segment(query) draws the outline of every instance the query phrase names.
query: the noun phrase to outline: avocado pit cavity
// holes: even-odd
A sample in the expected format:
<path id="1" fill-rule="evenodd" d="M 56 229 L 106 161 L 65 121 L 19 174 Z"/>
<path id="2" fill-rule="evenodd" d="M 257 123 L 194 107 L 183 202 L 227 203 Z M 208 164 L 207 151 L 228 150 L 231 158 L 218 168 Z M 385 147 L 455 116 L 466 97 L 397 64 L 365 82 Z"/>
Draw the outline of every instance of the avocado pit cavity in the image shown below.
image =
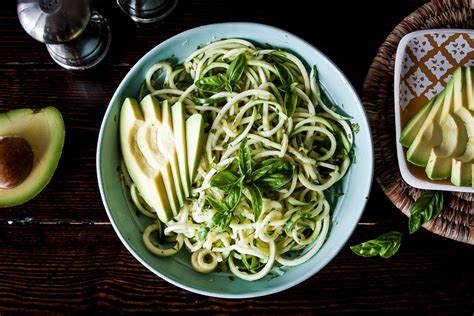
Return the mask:
<path id="1" fill-rule="evenodd" d="M 29 143 L 23 137 L 9 136 L 4 137 L 0 137 L 0 189 L 11 189 L 21 184 L 27 177 L 31 170 L 33 162 L 33 152 Z"/>

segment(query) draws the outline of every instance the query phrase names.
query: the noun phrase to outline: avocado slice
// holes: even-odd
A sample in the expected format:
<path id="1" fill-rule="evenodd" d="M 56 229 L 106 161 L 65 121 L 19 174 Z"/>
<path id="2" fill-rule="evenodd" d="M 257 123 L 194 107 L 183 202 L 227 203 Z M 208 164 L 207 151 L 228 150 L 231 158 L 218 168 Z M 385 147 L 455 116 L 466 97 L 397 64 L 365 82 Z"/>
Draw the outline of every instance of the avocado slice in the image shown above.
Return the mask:
<path id="1" fill-rule="evenodd" d="M 468 139 L 466 142 L 465 149 L 461 154 L 456 157 L 456 159 L 464 162 L 468 162 L 472 160 L 474 161 L 474 116 L 468 109 L 464 107 L 460 107 L 455 110 L 455 114 L 463 121 L 466 131 Z"/>
<path id="2" fill-rule="evenodd" d="M 176 102 L 171 108 L 172 119 L 174 138 L 178 160 L 181 183 L 184 193 L 185 197 L 189 197 L 190 195 L 191 186 L 190 181 L 188 169 L 187 149 L 186 142 L 186 125 L 184 116 L 185 108 L 184 104 L 181 102 Z"/>
<path id="3" fill-rule="evenodd" d="M 466 92 L 467 106 L 466 106 L 469 110 L 474 111 L 474 68 L 473 66 L 469 66 L 465 68 L 465 76 Z"/>
<path id="4" fill-rule="evenodd" d="M 162 107 L 162 124 L 160 128 L 157 133 L 157 143 L 160 150 L 170 162 L 171 166 L 173 181 L 174 181 L 176 194 L 179 202 L 179 207 L 182 207 L 184 204 L 184 192 L 181 183 L 179 168 L 179 166 L 176 149 L 176 145 L 174 140 L 173 127 L 171 112 L 171 108 L 168 101 L 165 100 L 161 103 Z"/>
<path id="5" fill-rule="evenodd" d="M 435 97 L 428 102 L 412 117 L 410 119 L 407 123 L 403 129 L 401 133 L 400 140 L 401 145 L 405 147 L 409 147 L 412 143 L 419 131 L 427 117 L 430 111 L 436 97 Z"/>
<path id="6" fill-rule="evenodd" d="M 451 175 L 452 169 L 451 171 L 452 163 L 452 158 L 448 157 L 440 157 L 436 155 L 432 148 L 425 170 L 426 175 L 432 180 L 439 180 L 446 179 Z"/>
<path id="7" fill-rule="evenodd" d="M 188 167 L 190 182 L 193 183 L 194 177 L 201 159 L 201 153 L 204 146 L 204 122 L 202 116 L 199 114 L 194 114 L 188 118 L 186 122 L 186 139 L 188 162 Z"/>
<path id="8" fill-rule="evenodd" d="M 0 187 L 0 207 L 9 207 L 25 203 L 41 192 L 50 181 L 57 167 L 61 156 L 65 138 L 65 127 L 61 113 L 53 106 L 40 109 L 17 109 L 0 114 L 0 136 L 2 145 L 0 151 L 0 177 L 3 181 L 9 170 L 16 174 L 18 170 L 10 170 L 14 163 L 21 168 L 27 168 L 25 172 L 20 172 L 23 178 L 16 182 L 14 186 L 7 185 Z M 11 156 L 13 152 L 21 153 L 20 157 Z M 24 154 L 28 155 L 25 161 Z"/>
<path id="9" fill-rule="evenodd" d="M 435 128 L 434 123 L 439 116 L 441 106 L 444 104 L 445 95 L 447 90 L 443 90 L 434 101 L 431 109 L 429 113 L 416 136 L 407 151 L 406 156 L 408 161 L 416 165 L 425 167 L 428 162 L 429 157 L 432 149 L 435 144 L 438 145 L 438 138 L 435 134 L 437 129 Z"/>
<path id="10" fill-rule="evenodd" d="M 452 166 L 451 181 L 454 185 L 459 186 L 470 186 L 472 183 L 473 178 L 472 175 L 473 174 L 472 167 L 472 163 L 470 162 L 464 162 L 454 159 L 452 161 Z"/>
<path id="11" fill-rule="evenodd" d="M 466 149 L 466 145 L 468 140 L 468 136 L 465 124 L 457 115 L 447 114 L 444 120 L 440 122 L 440 130 L 442 138 L 441 145 L 434 147 L 433 153 L 440 158 L 455 157 L 463 153 Z"/>
<path id="12" fill-rule="evenodd" d="M 123 159 L 131 178 L 137 187 L 143 199 L 149 205 L 155 210 L 160 220 L 165 223 L 169 221 L 173 216 L 168 199 L 162 172 L 151 167 L 144 156 L 137 143 L 137 131 L 145 124 L 145 120 L 140 108 L 136 100 L 131 98 L 126 98 L 122 106 L 120 114 L 120 140 Z"/>
<path id="13" fill-rule="evenodd" d="M 457 97 L 455 91 L 460 85 L 462 80 L 462 68 L 458 68 L 454 73 L 446 88 L 442 91 L 436 99 L 428 115 L 415 138 L 407 151 L 407 160 L 416 165 L 426 167 L 430 158 L 432 149 L 441 145 L 443 141 L 443 136 L 441 130 L 441 124 L 453 110 L 455 101 Z"/>
<path id="14" fill-rule="evenodd" d="M 162 122 L 161 106 L 158 100 L 151 95 L 146 95 L 140 103 L 140 108 L 144 114 L 145 124 L 138 129 L 136 138 L 139 149 L 142 151 L 144 157 L 150 165 L 153 168 L 161 171 L 170 207 L 175 216 L 179 211 L 180 207 L 176 192 L 171 163 L 167 157 L 163 153 L 157 144 L 158 135 Z M 173 146 L 172 142 L 169 146 Z M 174 150 L 172 147 L 170 151 Z"/>

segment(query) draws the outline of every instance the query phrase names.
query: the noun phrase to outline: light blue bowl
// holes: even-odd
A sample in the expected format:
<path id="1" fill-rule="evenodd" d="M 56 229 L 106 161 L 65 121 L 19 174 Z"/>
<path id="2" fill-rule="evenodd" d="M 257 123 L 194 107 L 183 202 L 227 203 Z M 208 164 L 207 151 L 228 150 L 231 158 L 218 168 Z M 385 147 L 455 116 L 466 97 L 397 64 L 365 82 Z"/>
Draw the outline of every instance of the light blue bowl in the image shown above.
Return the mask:
<path id="1" fill-rule="evenodd" d="M 113 227 L 126 248 L 147 268 L 162 278 L 179 287 L 208 296 L 231 298 L 244 298 L 262 296 L 278 292 L 296 285 L 312 276 L 332 260 L 345 244 L 358 223 L 368 198 L 373 174 L 373 149 L 368 122 L 361 103 L 353 87 L 341 72 L 326 56 L 306 42 L 288 32 L 269 26 L 250 23 L 224 23 L 199 27 L 179 34 L 158 45 L 137 62 L 120 84 L 111 100 L 101 126 L 97 152 L 97 174 L 102 199 Z M 190 263 L 190 255 L 184 250 L 175 256 L 167 258 L 153 256 L 142 243 L 142 231 L 150 221 L 142 216 L 137 218 L 136 211 L 130 202 L 130 196 L 119 177 L 118 169 L 121 159 L 119 144 L 118 120 L 121 104 L 126 97 L 135 97 L 148 69 L 156 62 L 172 57 L 182 61 L 200 45 L 218 40 L 223 38 L 240 38 L 249 40 L 262 46 L 266 44 L 294 52 L 310 65 L 317 65 L 321 80 L 336 103 L 343 105 L 343 109 L 361 127 L 355 138 L 355 152 L 357 160 L 342 181 L 343 196 L 339 198 L 333 212 L 333 223 L 327 240 L 318 253 L 307 262 L 299 266 L 288 268 L 284 274 L 277 277 L 267 277 L 258 281 L 250 282 L 231 277 L 231 273 L 219 272 L 206 275 L 195 272 Z"/>

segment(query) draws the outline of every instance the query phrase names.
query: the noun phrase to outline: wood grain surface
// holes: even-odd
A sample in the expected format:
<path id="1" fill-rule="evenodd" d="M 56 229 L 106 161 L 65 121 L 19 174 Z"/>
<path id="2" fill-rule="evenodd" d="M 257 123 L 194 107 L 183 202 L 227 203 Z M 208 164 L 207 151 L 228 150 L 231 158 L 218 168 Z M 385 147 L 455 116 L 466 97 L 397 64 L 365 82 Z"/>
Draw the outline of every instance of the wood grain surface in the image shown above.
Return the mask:
<path id="1" fill-rule="evenodd" d="M 75 73 L 62 69 L 51 60 L 43 44 L 35 41 L 24 32 L 17 19 L 15 1 L 5 2 L 0 10 L 0 111 L 23 107 L 55 106 L 63 113 L 67 130 L 66 142 L 61 161 L 52 181 L 38 197 L 22 206 L 0 209 L 0 315 L 48 312 L 58 314 L 157 312 L 261 313 L 274 312 L 297 314 L 327 313 L 410 312 L 421 314 L 459 314 L 472 315 L 474 311 L 474 252 L 472 246 L 443 238 L 423 230 L 408 236 L 407 218 L 388 200 L 375 182 L 364 214 L 356 230 L 344 248 L 324 269 L 306 281 L 287 291 L 255 299 L 233 300 L 211 298 L 188 292 L 170 284 L 151 273 L 129 254 L 116 235 L 107 217 L 99 194 L 95 170 L 96 145 L 101 121 L 111 97 L 121 80 L 138 59 L 162 41 L 187 29 L 206 24 L 231 21 L 259 22 L 282 28 L 302 38 L 321 50 L 339 66 L 359 92 L 377 49 L 397 23 L 427 1 L 415 0 L 318 1 L 310 6 L 308 1 L 245 0 L 241 1 L 183 0 L 173 13 L 156 29 L 139 29 L 120 11 L 114 0 L 95 1 L 95 6 L 109 21 L 112 33 L 112 48 L 103 63 L 91 71 Z M 351 253 L 349 246 L 375 237 L 390 230 L 399 230 L 405 234 L 399 254 L 388 260 L 377 258 L 361 258 Z"/>

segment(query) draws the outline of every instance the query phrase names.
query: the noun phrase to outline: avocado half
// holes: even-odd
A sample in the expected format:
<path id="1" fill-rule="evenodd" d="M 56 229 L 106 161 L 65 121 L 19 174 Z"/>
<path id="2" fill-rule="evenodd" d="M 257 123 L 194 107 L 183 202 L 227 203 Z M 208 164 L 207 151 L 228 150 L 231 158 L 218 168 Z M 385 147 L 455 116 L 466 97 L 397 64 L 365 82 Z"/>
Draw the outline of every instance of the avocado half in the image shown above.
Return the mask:
<path id="1" fill-rule="evenodd" d="M 63 119 L 61 114 L 55 107 L 47 107 L 39 109 L 16 109 L 4 113 L 0 113 L 0 139 L 12 138 L 23 139 L 30 145 L 33 154 L 29 172 L 20 183 L 13 187 L 0 189 L 0 207 L 9 207 L 25 203 L 39 194 L 50 181 L 56 169 L 60 159 L 65 139 L 65 128 Z M 3 155 L 10 155 L 10 162 L 14 148 L 3 148 Z M 9 166 L 0 166 L 1 171 L 5 173 Z M 5 159 L 0 158 L 0 164 L 5 163 Z M 18 159 L 24 159 L 24 157 L 18 157 Z"/>

